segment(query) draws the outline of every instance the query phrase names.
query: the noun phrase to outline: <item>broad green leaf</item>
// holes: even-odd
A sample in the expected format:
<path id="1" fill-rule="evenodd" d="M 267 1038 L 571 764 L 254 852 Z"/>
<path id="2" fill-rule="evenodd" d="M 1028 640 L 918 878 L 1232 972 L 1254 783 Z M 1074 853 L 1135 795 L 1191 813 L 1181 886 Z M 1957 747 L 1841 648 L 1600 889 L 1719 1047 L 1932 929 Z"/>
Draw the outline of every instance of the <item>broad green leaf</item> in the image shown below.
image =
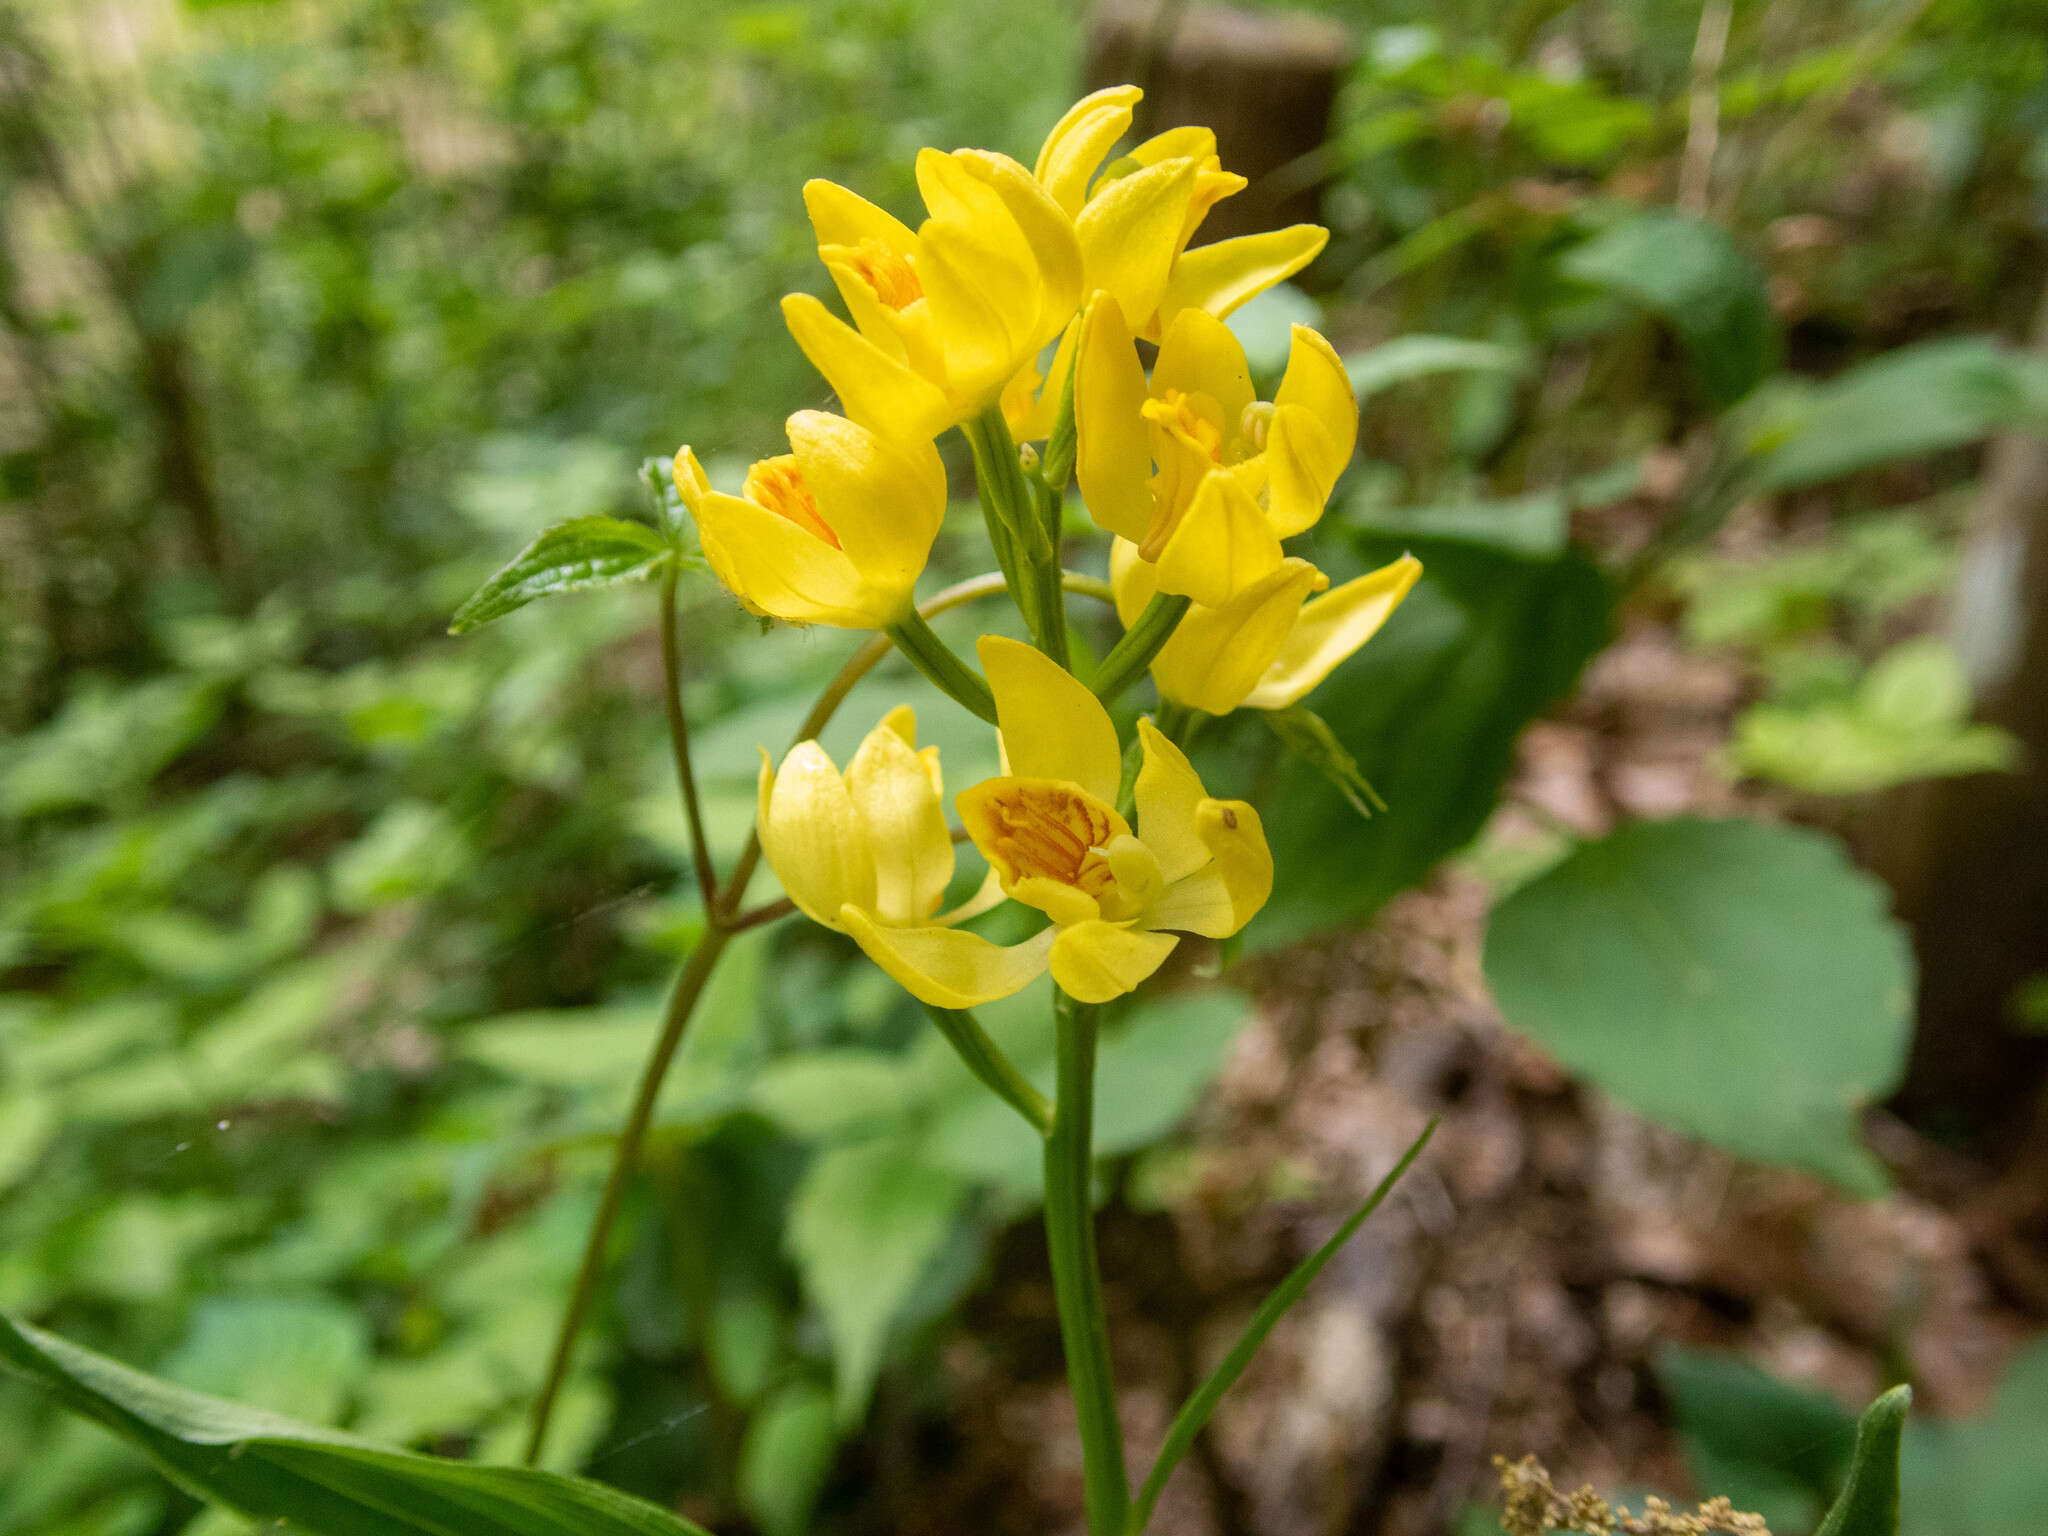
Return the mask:
<path id="1" fill-rule="evenodd" d="M 227 694 L 216 682 L 172 674 L 125 688 L 90 683 L 76 690 L 51 722 L 0 746 L 0 817 L 28 817 L 65 809 L 100 804 L 148 782 L 157 772 L 211 729 L 220 716 Z"/>
<path id="2" fill-rule="evenodd" d="M 1886 463 L 1963 446 L 2005 430 L 2048 431 L 2048 358 L 2013 349 L 1987 337 L 1956 337 L 1920 343 L 1883 354 L 1816 387 L 1788 384 L 1756 402 L 1755 414 L 1741 426 L 1745 450 L 1753 456 L 1756 482 L 1765 490 L 1790 490 Z"/>
<path id="3" fill-rule="evenodd" d="M 461 877 L 471 866 L 473 853 L 457 821 L 443 807 L 420 800 L 400 800 L 387 806 L 360 837 L 338 852 L 328 866 L 334 904 L 345 913 L 360 914 L 440 891 Z"/>
<path id="4" fill-rule="evenodd" d="M 649 1504 L 587 1480 L 527 1469 L 481 1466 L 397 1451 L 168 1384 L 21 1323 L 0 1317 L 0 1359 L 51 1392 L 63 1406 L 103 1425 L 150 1456 L 175 1483 L 252 1521 L 281 1521 L 317 1536 L 514 1536 L 690 1536 L 697 1528 Z"/>
<path id="5" fill-rule="evenodd" d="M 1883 1394 L 1867 1409 L 1859 1423 L 1846 1486 L 1817 1531 L 1815 1536 L 1898 1536 L 1900 1525 L 1900 1469 L 1901 1439 L 1912 1397 L 1911 1387 L 1898 1386 Z"/>
<path id="6" fill-rule="evenodd" d="M 543 596 L 608 586 L 652 576 L 674 554 L 659 533 L 643 524 L 602 516 L 575 519 L 552 526 L 490 579 L 460 607 L 450 624 L 451 633 L 465 633 L 506 615 Z"/>
<path id="7" fill-rule="evenodd" d="M 2048 1506 L 2048 1459 L 2040 1451 L 2048 1441 L 2048 1339 L 2038 1337 L 2009 1364 L 1989 1411 L 1973 1419 L 1910 1423 L 1905 1434 L 1902 1496 L 1904 1536 L 2018 1536 L 2040 1530 L 2041 1511 Z M 1839 1536 L 1865 1536 L 1862 1532 L 1844 1530 Z"/>
<path id="8" fill-rule="evenodd" d="M 1274 895 L 1246 933 L 1254 947 L 1286 943 L 1338 922 L 1363 918 L 1473 839 L 1491 814 L 1522 726 L 1565 693 L 1609 633 L 1609 592 L 1597 570 L 1575 552 L 1541 563 L 1452 542 L 1360 540 L 1366 564 L 1379 564 L 1409 549 L 1422 560 L 1425 575 L 1383 631 L 1307 699 L 1387 804 L 1388 812 L 1363 822 L 1317 770 L 1290 760 L 1279 767 L 1264 798 L 1289 810 L 1266 823 L 1278 871 Z M 1249 782 L 1233 768 L 1210 782 Z"/>
<path id="9" fill-rule="evenodd" d="M 1356 504 L 1346 509 L 1345 523 L 1358 530 L 1388 539 L 1431 539 L 1483 545 L 1505 553 L 1552 561 L 1563 554 L 1569 541 L 1570 517 L 1575 509 L 1606 506 L 1636 493 L 1641 483 L 1640 463 L 1630 461 L 1598 474 L 1584 476 L 1559 488 L 1512 497 L 1402 507 Z"/>
<path id="10" fill-rule="evenodd" d="M 835 1357 L 836 1411 L 843 1424 L 855 1421 L 867 1405 L 891 1322 L 910 1295 L 923 1269 L 939 1252 L 968 1191 L 962 1179 L 920 1157 L 908 1138 L 893 1137 L 864 1144 L 831 1148 L 815 1157 L 793 1197 L 784 1239 L 801 1275 L 804 1291 L 824 1317 Z"/>
<path id="11" fill-rule="evenodd" d="M 1659 1383 L 1671 1401 L 1696 1488 L 1729 1498 L 1736 1509 L 1760 1513 L 1774 1532 L 1809 1531 L 1842 1482 L 1855 1438 L 1855 1418 L 1829 1396 L 1780 1381 L 1737 1354 L 1672 1347 L 1661 1351 L 1654 1362 Z"/>
<path id="12" fill-rule="evenodd" d="M 1573 279 L 1613 291 L 1648 310 L 1675 329 L 1713 405 L 1724 408 L 1740 400 L 1778 366 L 1782 346 L 1763 274 L 1721 228 L 1682 215 L 1662 211 L 1636 214 L 1613 224 L 1565 256 L 1562 269 Z"/>
<path id="13" fill-rule="evenodd" d="M 1152 1469 L 1133 1502 L 1128 1530 L 1143 1533 L 1168 1478 L 1279 1320 L 1378 1207 L 1429 1142 L 1438 1124 L 1433 1119 L 1366 1199 L 1322 1246 L 1302 1261 L 1263 1302 L 1231 1350 L 1210 1373 L 1176 1415 Z"/>
<path id="14" fill-rule="evenodd" d="M 1632 826 L 1583 848 L 1506 899 L 1493 913 L 1484 954 L 1487 977 L 1507 1019 L 1560 1060 L 1642 1114 L 1756 1160 L 1805 1167 L 1863 1195 L 1883 1193 L 1884 1172 L 1859 1142 L 1857 1113 L 1900 1079 L 1910 1027 L 1913 967 L 1910 950 L 1878 883 L 1852 868 L 1837 842 L 1816 833 L 1743 821 L 1678 820 Z"/>
<path id="15" fill-rule="evenodd" d="M 1361 401 L 1396 385 L 1440 374 L 1481 372 L 1518 373 L 1526 371 L 1529 359 L 1521 351 L 1501 344 L 1442 335 L 1412 334 L 1401 336 L 1343 359 L 1354 391 Z"/>
<path id="16" fill-rule="evenodd" d="M 838 1432 L 832 1395 L 814 1384 L 794 1383 L 781 1391 L 750 1421 L 740 1455 L 739 1484 L 741 1503 L 768 1536 L 803 1536 L 808 1530 L 812 1509 L 837 1450 Z"/>
<path id="17" fill-rule="evenodd" d="M 910 1104 L 913 1087 L 899 1057 L 883 1052 L 848 1048 L 815 1052 L 786 1058 L 761 1070 L 747 1092 L 750 1104 L 790 1135 L 809 1140 L 832 1138 L 902 1116 Z"/>
<path id="18" fill-rule="evenodd" d="M 178 1385 L 243 1402 L 252 1407 L 322 1424 L 335 1422 L 369 1363 L 370 1341 L 366 1325 L 355 1311 L 329 1298 L 250 1296 L 210 1298 L 199 1305 L 186 1338 L 160 1368 L 165 1377 Z"/>

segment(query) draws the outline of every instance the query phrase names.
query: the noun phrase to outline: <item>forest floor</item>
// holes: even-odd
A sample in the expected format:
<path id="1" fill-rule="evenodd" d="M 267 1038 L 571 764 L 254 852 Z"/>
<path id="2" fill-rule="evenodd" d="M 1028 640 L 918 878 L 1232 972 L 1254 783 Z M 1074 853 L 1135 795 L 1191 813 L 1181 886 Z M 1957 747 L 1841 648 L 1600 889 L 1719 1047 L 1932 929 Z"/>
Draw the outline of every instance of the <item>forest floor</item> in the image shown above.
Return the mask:
<path id="1" fill-rule="evenodd" d="M 1388 906 L 1369 927 L 1262 960 L 1254 982 L 1261 1003 L 1179 1149 L 1134 1168 L 1103 1216 L 1102 1251 L 1131 1465 L 1146 1467 L 1179 1403 L 1277 1281 L 1354 1209 L 1434 1114 L 1444 1119 L 1429 1153 L 1276 1331 L 1167 1490 L 1153 1528 L 1169 1536 L 1437 1536 L 1494 1498 L 1494 1456 L 1539 1455 L 1564 1485 L 1696 1494 L 1656 1371 L 1670 1345 L 1722 1348 L 1859 1410 L 1908 1361 L 1922 1407 L 1938 1416 L 1981 1409 L 2018 1342 L 2048 1317 L 2025 1274 L 2048 1257 L 1989 1237 L 1978 1219 L 1995 1181 L 1879 1108 L 1866 1115 L 1867 1141 L 1896 1179 L 1890 1197 L 1859 1202 L 1804 1174 L 1754 1166 L 1643 1120 L 1580 1084 L 1504 1025 L 1481 980 L 1488 860 L 1558 835 L 1598 836 L 1622 817 L 1796 813 L 1784 799 L 1732 786 L 1713 761 L 1747 686 L 1736 662 L 1686 652 L 1664 614 L 1632 618 L 1564 710 L 1525 733 L 1510 790 L 1477 852 Z M 907 1536 L 972 1529 L 989 1536 L 1081 1530 L 1080 1460 L 1036 1225 L 1008 1233 L 987 1286 L 944 1351 L 944 1384 L 928 1401 L 885 1401 L 875 1465 L 883 1524 Z"/>

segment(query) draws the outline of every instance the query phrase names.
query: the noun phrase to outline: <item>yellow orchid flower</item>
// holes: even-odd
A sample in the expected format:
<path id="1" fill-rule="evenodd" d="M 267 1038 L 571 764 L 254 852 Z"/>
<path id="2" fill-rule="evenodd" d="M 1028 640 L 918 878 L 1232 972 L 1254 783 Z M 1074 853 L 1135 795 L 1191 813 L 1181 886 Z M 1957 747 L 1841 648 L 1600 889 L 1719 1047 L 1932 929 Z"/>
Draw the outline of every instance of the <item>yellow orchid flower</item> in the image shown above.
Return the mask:
<path id="1" fill-rule="evenodd" d="M 1145 141 L 1098 176 L 1109 150 L 1129 131 L 1142 90 L 1128 84 L 1098 90 L 1074 105 L 1047 134 L 1033 171 L 1038 181 L 1076 224 L 1088 291 L 1114 292 L 1130 329 L 1156 342 L 1183 309 L 1200 309 L 1220 318 L 1308 265 L 1327 242 L 1327 230 L 1308 224 L 1215 242 L 1189 251 L 1188 243 L 1214 204 L 1246 187 L 1245 178 L 1222 170 L 1212 130 L 1198 127 L 1174 128 Z"/>
<path id="2" fill-rule="evenodd" d="M 909 441 L 927 440 L 995 403 L 1013 379 L 1068 322 L 1081 300 L 1081 259 L 1072 220 L 1022 165 L 1002 155 L 973 150 L 926 150 L 916 160 L 916 178 L 929 215 L 915 232 L 876 205 L 829 181 L 813 180 L 803 190 L 820 253 L 855 324 L 848 326 L 811 295 L 794 293 L 783 300 L 784 320 L 801 348 L 836 391 L 848 415 L 881 433 Z"/>
<path id="3" fill-rule="evenodd" d="M 1001 897 L 992 885 L 955 912 L 937 913 L 954 871 L 954 849 L 941 801 L 942 784 L 936 747 L 916 749 L 914 711 L 899 705 L 868 734 L 843 775 L 816 741 L 799 743 L 775 770 L 763 751 L 758 793 L 758 827 L 764 856 L 798 909 L 825 926 L 848 934 L 879 964 L 921 1000 L 942 1008 L 968 1008 L 1011 995 L 1044 971 L 1055 936 L 1050 931 L 1007 949 L 953 926 Z"/>
<path id="4" fill-rule="evenodd" d="M 1224 322 L 1200 310 L 1186 309 L 1172 322 L 1148 381 L 1117 305 L 1098 295 L 1083 314 L 1075 379 L 1076 477 L 1095 522 L 1137 546 L 1142 559 L 1158 563 L 1158 589 L 1216 608 L 1281 566 L 1281 541 L 1316 523 L 1356 444 L 1358 407 L 1346 370 L 1327 340 L 1308 326 L 1293 326 L 1288 363 L 1272 403 L 1257 401 L 1243 348 Z"/>
<path id="5" fill-rule="evenodd" d="M 697 525 L 706 557 L 718 577 L 753 612 L 790 621 L 861 629 L 886 627 L 904 613 L 944 516 L 947 492 L 943 464 L 929 440 L 914 444 L 892 441 L 852 421 L 815 410 L 792 414 L 786 426 L 793 453 L 760 460 L 749 469 L 740 496 L 714 491 L 690 446 L 676 453 L 672 472 L 680 495 Z"/>
<path id="6" fill-rule="evenodd" d="M 1224 714 L 1236 708 L 1283 709 L 1296 703 L 1378 632 L 1415 584 L 1423 567 L 1413 556 L 1406 555 L 1317 598 L 1328 586 L 1328 577 L 1308 561 L 1290 557 L 1221 606 L 1192 606 L 1154 659 L 1151 670 L 1162 698 L 1210 714 Z M 1134 624 L 1156 591 L 1157 571 L 1129 541 L 1119 539 L 1112 548 L 1110 570 L 1116 608 L 1124 625 Z"/>
<path id="7" fill-rule="evenodd" d="M 1116 810 L 1122 755 L 1113 722 L 1086 686 L 1030 645 L 986 635 L 977 648 L 997 706 L 1007 772 L 964 791 L 956 801 L 968 834 L 994 870 L 1005 894 L 1043 911 L 1052 919 L 1049 965 L 1057 985 L 1082 1003 L 1102 1003 L 1136 988 L 1163 963 L 1184 931 L 1219 938 L 1238 932 L 1270 896 L 1274 869 L 1258 815 L 1247 802 L 1211 799 L 1187 758 L 1145 719 L 1138 724 L 1143 760 L 1135 787 L 1136 829 Z"/>

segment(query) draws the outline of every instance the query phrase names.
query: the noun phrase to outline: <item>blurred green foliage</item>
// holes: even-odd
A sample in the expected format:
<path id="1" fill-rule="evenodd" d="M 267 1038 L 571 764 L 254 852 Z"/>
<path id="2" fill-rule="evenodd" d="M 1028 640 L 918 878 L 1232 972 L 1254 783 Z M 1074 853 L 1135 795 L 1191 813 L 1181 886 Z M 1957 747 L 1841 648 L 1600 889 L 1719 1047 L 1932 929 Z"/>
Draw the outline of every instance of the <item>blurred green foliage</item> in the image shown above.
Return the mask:
<path id="1" fill-rule="evenodd" d="M 398 1444 L 511 1460 L 665 976 L 700 924 L 659 718 L 660 669 L 639 588 L 539 606 L 457 641 L 442 633 L 461 602 L 547 525 L 581 518 L 593 569 L 630 570 L 649 530 L 634 466 L 689 437 L 720 471 L 777 445 L 781 417 L 825 399 L 775 315 L 783 291 L 821 285 L 797 189 L 822 174 L 907 212 L 918 145 L 978 142 L 1025 154 L 1075 92 L 1079 10 L 931 0 L 522 6 L 499 0 L 0 7 L 0 724 L 0 1308 L 197 1388 Z M 1821 3 L 1740 8 L 1720 96 L 1726 142 L 1703 222 L 1660 211 L 1683 140 L 1696 4 L 1340 6 L 1363 42 L 1325 162 L 1331 256 L 1237 322 L 1262 373 L 1284 355 L 1285 322 L 1324 314 L 1350 340 L 1368 453 L 1313 552 L 1335 575 L 1413 545 L 1431 572 L 1395 626 L 1312 704 L 1326 754 L 1387 799 L 1372 819 L 1251 720 L 1210 738 L 1251 790 L 1301 807 L 1275 834 L 1284 885 L 1252 941 L 1273 945 L 1370 912 L 1472 839 L 1493 809 L 1521 726 L 1568 691 L 1640 570 L 1597 568 L 1586 519 L 1648 495 L 1642 453 L 1689 452 L 1681 546 L 1711 530 L 1737 492 L 1828 490 L 1829 536 L 1765 560 L 1651 559 L 1695 641 L 1751 655 L 1772 689 L 1730 749 L 1736 767 L 1828 793 L 2001 761 L 1925 641 L 1901 656 L 1894 619 L 1947 583 L 1955 521 L 1930 495 L 1968 480 L 1967 443 L 2040 413 L 2039 367 L 1981 338 L 1889 351 L 1949 331 L 2013 334 L 2034 300 L 2048 159 L 2048 20 L 2037 0 L 1938 0 L 1907 27 Z M 918 1352 L 986 1267 L 990 1234 L 1036 1201 L 1034 1152 L 881 977 L 816 929 L 752 935 L 729 961 L 669 1083 L 602 1310 L 558 1414 L 552 1460 L 718 1521 L 794 1535 L 868 1476 L 841 1448 L 887 1363 Z M 730 858 L 752 818 L 756 745 L 780 746 L 843 653 L 828 637 L 757 628 L 706 583 L 686 588 L 690 706 L 715 851 Z M 114 1442 L 0 1380 L 0 1536 L 218 1536 L 227 1529 Z M 1105 1039 L 1101 1139 L 1117 1155 L 1166 1136 L 1200 1091 L 1245 1011 L 1214 992 L 1137 1009 Z M 986 733 L 938 708 L 922 724 L 960 785 L 993 764 Z M 886 663 L 826 740 L 840 754 L 909 672 Z M 986 1019 L 1029 1072 L 1048 1051 L 1029 1003 Z M 1745 1151 L 1813 1163 L 1854 1153 L 1751 1142 Z M 1882 465 L 1934 455 L 1895 486 Z"/>

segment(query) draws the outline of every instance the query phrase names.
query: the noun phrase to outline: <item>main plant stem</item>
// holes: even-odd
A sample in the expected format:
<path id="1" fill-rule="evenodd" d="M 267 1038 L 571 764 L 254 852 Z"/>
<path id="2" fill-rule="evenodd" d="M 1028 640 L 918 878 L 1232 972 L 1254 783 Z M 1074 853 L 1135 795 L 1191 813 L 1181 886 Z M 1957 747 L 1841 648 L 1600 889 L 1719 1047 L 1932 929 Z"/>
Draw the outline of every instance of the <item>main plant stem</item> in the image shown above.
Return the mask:
<path id="1" fill-rule="evenodd" d="M 1052 1123 L 1044 1147 L 1045 1221 L 1057 1310 L 1083 1449 L 1086 1512 L 1089 1536 L 1122 1536 L 1130 1502 L 1095 1242 L 1091 1199 L 1093 1094 L 1098 1019 L 1096 1006 L 1074 1002 L 1064 991 L 1055 990 L 1057 1081 Z"/>

